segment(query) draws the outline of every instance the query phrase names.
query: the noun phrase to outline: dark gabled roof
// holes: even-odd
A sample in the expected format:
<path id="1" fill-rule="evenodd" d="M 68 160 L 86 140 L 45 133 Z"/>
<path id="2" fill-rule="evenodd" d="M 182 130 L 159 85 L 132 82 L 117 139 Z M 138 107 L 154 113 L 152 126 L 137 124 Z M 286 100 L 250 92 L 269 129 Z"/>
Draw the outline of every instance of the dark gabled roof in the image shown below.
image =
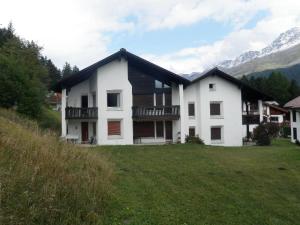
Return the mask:
<path id="1" fill-rule="evenodd" d="M 206 78 L 210 76 L 218 76 L 238 86 L 238 87 L 242 89 L 242 95 L 243 99 L 252 100 L 260 99 L 265 101 L 270 100 L 268 101 L 273 100 L 273 98 L 259 91 L 252 87 L 251 87 L 240 80 L 224 72 L 215 66 L 213 69 L 208 70 L 201 73 L 194 73 L 192 77 L 190 78 L 191 84 Z"/>
<path id="2" fill-rule="evenodd" d="M 174 83 L 188 85 L 190 81 L 176 74 L 161 67 L 127 51 L 123 48 L 117 52 L 111 55 L 72 75 L 59 81 L 54 87 L 54 91 L 59 92 L 64 88 L 68 88 L 73 86 L 89 78 L 98 68 L 111 62 L 118 59 L 124 58 L 128 61 L 129 65 L 135 66 L 142 70 L 146 70 L 148 72 L 158 74 L 161 76 L 162 80 L 166 80 L 174 82 Z"/>

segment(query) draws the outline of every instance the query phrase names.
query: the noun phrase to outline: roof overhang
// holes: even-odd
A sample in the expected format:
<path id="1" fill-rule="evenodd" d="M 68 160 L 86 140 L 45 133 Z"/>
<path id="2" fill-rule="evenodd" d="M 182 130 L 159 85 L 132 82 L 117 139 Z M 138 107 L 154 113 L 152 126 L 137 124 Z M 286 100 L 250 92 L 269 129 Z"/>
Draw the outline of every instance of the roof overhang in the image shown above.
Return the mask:
<path id="1" fill-rule="evenodd" d="M 65 88 L 69 88 L 87 79 L 93 75 L 97 70 L 99 68 L 115 60 L 121 60 L 122 58 L 128 61 L 129 66 L 134 66 L 142 71 L 146 71 L 154 74 L 159 77 L 160 80 L 165 80 L 168 84 L 172 82 L 178 84 L 189 85 L 190 81 L 174 73 L 159 66 L 133 54 L 129 52 L 122 48 L 117 52 L 111 55 L 72 75 L 59 81 L 55 86 L 53 90 L 57 92 L 61 92 L 61 90 Z"/>

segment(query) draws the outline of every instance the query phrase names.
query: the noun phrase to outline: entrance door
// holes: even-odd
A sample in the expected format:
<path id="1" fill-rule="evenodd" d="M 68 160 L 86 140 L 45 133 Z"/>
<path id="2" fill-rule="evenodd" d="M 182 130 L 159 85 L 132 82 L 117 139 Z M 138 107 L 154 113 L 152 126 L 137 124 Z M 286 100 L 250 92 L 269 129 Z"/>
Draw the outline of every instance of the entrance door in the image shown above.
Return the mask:
<path id="1" fill-rule="evenodd" d="M 165 126 L 166 138 L 167 140 L 171 140 L 173 139 L 173 135 L 171 134 L 173 134 L 172 127 L 172 121 L 165 121 Z"/>
<path id="2" fill-rule="evenodd" d="M 82 143 L 87 143 L 88 141 L 89 134 L 88 133 L 88 122 L 81 122 L 81 131 Z"/>
<path id="3" fill-rule="evenodd" d="M 81 95 L 81 107 L 84 108 L 88 108 L 88 96 L 87 95 L 83 95 L 82 97 Z"/>

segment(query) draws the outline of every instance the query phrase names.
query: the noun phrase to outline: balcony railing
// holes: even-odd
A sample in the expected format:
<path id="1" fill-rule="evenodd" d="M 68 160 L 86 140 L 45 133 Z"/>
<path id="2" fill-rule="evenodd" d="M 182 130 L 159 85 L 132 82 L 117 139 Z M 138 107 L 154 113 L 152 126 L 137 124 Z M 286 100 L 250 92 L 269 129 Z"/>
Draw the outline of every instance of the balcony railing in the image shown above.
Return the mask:
<path id="1" fill-rule="evenodd" d="M 136 106 L 132 107 L 132 118 L 135 120 L 175 120 L 179 119 L 180 115 L 180 106 L 176 105 L 172 105 L 174 106 L 155 106 L 149 107 L 145 106 Z"/>
<path id="2" fill-rule="evenodd" d="M 260 115 L 243 115 L 242 118 L 242 123 L 243 125 L 250 124 L 259 124 L 260 122 Z"/>
<path id="3" fill-rule="evenodd" d="M 98 117 L 98 108 L 96 107 L 86 108 L 70 107 L 66 107 L 65 110 L 65 119 L 97 119 Z"/>

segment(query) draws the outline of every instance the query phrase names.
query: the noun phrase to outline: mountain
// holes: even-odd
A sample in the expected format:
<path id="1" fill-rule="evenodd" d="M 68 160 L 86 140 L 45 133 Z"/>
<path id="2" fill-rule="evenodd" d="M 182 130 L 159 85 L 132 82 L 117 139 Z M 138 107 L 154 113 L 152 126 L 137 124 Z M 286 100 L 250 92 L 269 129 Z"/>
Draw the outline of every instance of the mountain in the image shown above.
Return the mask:
<path id="1" fill-rule="evenodd" d="M 247 73 L 252 72 L 256 72 L 252 70 L 260 69 L 261 66 L 252 65 L 250 64 L 244 68 L 236 69 L 232 69 L 240 66 L 249 62 L 254 62 L 254 64 L 262 64 L 260 63 L 269 64 L 273 66 L 285 66 L 287 62 L 289 64 L 293 62 L 290 60 L 285 62 L 281 62 L 277 59 L 278 63 L 277 61 L 275 65 L 273 61 L 277 54 L 284 53 L 279 55 L 285 56 L 284 52 L 296 46 L 300 45 L 300 27 L 295 27 L 285 32 L 280 34 L 271 44 L 264 48 L 259 51 L 249 51 L 242 54 L 236 58 L 232 60 L 227 60 L 222 62 L 218 66 L 226 70 L 233 71 L 235 75 L 240 75 L 239 72 Z M 261 68 L 267 69 L 265 68 L 271 67 L 267 65 Z M 286 52 L 290 53 L 291 51 Z M 249 69 L 250 71 L 245 70 Z"/>

